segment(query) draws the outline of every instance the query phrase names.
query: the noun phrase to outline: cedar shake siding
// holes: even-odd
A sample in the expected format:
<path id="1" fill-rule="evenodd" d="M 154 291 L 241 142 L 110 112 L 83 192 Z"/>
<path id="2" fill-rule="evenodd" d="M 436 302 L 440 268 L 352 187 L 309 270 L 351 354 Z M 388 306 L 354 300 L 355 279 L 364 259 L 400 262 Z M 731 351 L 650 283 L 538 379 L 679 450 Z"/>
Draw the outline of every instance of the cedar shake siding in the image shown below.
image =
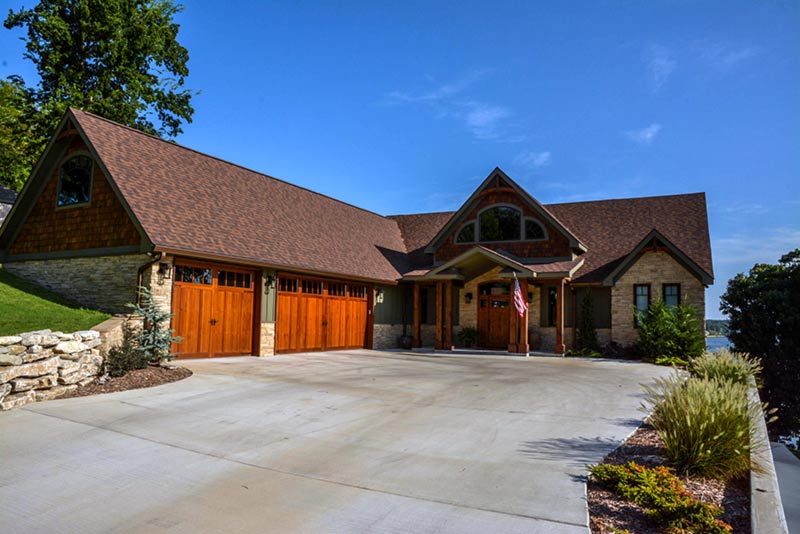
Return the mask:
<path id="1" fill-rule="evenodd" d="M 90 249 L 109 248 L 124 246 L 137 246 L 140 242 L 140 235 L 124 209 L 96 161 L 93 166 L 91 197 L 88 204 L 64 207 L 57 207 L 57 202 L 60 168 L 60 162 L 55 168 L 47 184 L 35 204 L 10 250 L 11 256 L 16 255 Z M 75 139 L 61 162 L 65 161 L 77 153 L 86 153 L 86 147 L 80 139 Z"/>
<path id="2" fill-rule="evenodd" d="M 462 254 L 479 243 L 484 247 L 494 250 L 501 250 L 517 258 L 545 258 L 568 257 L 572 254 L 569 242 L 565 236 L 552 225 L 548 223 L 514 192 L 489 189 L 482 193 L 481 198 L 476 206 L 465 216 L 460 220 L 458 225 L 437 250 L 435 254 L 435 262 L 446 262 Z M 456 236 L 462 226 L 469 221 L 476 220 L 480 212 L 493 205 L 508 205 L 521 210 L 523 218 L 531 218 L 540 223 L 546 232 L 547 240 L 537 241 L 518 241 L 480 242 L 476 234 L 476 243 L 455 243 Z"/>

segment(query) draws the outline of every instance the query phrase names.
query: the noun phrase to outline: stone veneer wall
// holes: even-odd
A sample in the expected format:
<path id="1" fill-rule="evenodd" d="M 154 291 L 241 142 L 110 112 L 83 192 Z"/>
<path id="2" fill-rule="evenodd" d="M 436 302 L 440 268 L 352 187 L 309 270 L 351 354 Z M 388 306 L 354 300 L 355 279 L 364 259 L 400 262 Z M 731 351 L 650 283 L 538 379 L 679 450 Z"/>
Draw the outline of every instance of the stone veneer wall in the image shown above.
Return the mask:
<path id="1" fill-rule="evenodd" d="M 275 322 L 269 322 L 267 323 L 261 323 L 260 342 L 260 347 L 259 356 L 275 356 Z"/>
<path id="2" fill-rule="evenodd" d="M 375 324 L 373 330 L 373 349 L 378 350 L 383 350 L 400 348 L 400 343 L 399 339 L 403 333 L 403 324 Z M 408 326 L 407 331 L 410 335 L 413 327 Z"/>
<path id="3" fill-rule="evenodd" d="M 174 257 L 167 255 L 163 255 L 160 259 L 143 272 L 142 285 L 150 289 L 153 296 L 153 301 L 163 310 L 168 312 L 172 311 L 172 298 L 174 275 Z M 170 279 L 161 279 L 158 274 L 159 267 L 159 263 L 168 263 L 171 267 Z"/>
<path id="4" fill-rule="evenodd" d="M 13 274 L 47 288 L 86 307 L 116 313 L 129 311 L 126 305 L 134 301 L 139 268 L 151 258 L 144 254 L 127 255 L 37 260 L 4 263 L 3 268 Z"/>
<path id="5" fill-rule="evenodd" d="M 103 343 L 100 332 L 94 330 L 82 331 L 70 334 L 44 330 L 0 337 L 0 410 L 8 410 L 26 405 L 31 402 L 57 398 L 81 385 L 90 384 L 103 370 L 104 358 L 101 354 L 100 347 Z"/>
<path id="6" fill-rule="evenodd" d="M 611 289 L 612 340 L 622 345 L 634 344 L 638 338 L 634 323 L 633 307 L 634 303 L 634 284 L 651 284 L 651 300 L 662 297 L 662 283 L 680 283 L 682 301 L 695 307 L 698 312 L 698 317 L 702 325 L 705 311 L 705 292 L 703 284 L 667 252 L 645 252 L 625 273 Z"/>

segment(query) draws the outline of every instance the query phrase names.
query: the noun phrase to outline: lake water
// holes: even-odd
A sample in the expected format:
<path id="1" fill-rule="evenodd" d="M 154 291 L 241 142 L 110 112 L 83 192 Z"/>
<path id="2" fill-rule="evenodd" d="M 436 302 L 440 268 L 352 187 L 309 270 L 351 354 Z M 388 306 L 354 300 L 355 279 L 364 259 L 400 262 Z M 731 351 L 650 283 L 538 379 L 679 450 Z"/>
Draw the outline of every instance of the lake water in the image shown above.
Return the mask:
<path id="1" fill-rule="evenodd" d="M 731 348 L 731 343 L 727 337 L 706 337 L 706 346 L 707 350 L 712 351 L 717 350 L 721 348 Z"/>

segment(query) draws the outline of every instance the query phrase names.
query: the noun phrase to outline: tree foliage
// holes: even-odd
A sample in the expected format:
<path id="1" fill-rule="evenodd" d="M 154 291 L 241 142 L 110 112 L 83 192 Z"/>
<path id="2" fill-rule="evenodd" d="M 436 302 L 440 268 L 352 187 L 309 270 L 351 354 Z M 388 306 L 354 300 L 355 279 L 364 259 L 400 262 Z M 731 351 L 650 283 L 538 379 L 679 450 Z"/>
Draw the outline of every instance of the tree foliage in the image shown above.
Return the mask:
<path id="1" fill-rule="evenodd" d="M 136 350 L 140 352 L 149 363 L 159 364 L 163 361 L 168 361 L 173 359 L 175 355 L 171 352 L 172 344 L 181 342 L 182 338 L 174 336 L 174 330 L 169 328 L 170 320 L 173 315 L 163 309 L 156 303 L 150 290 L 146 287 L 139 287 L 140 302 L 128 305 L 133 309 L 133 313 L 142 319 L 142 327 L 134 331 L 131 341 Z"/>
<path id="2" fill-rule="evenodd" d="M 672 307 L 666 305 L 662 300 L 658 299 L 651 303 L 647 310 L 643 312 L 635 311 L 639 322 L 637 347 L 643 356 L 655 359 L 657 363 L 687 365 L 690 360 L 699 356 L 703 353 L 705 348 L 704 333 L 699 321 L 697 310 L 684 302 Z"/>
<path id="3" fill-rule="evenodd" d="M 172 18 L 183 8 L 170 0 L 41 0 L 34 8 L 10 10 L 4 24 L 7 29 L 22 28 L 25 32 L 26 50 L 23 56 L 35 64 L 39 79 L 35 86 L 26 87 L 20 78 L 8 79 L 17 92 L 12 91 L 11 108 L 22 128 L 31 134 L 32 147 L 41 150 L 41 140 L 48 138 L 68 107 L 79 108 L 155 135 L 173 137 L 182 132 L 181 123 L 191 122 L 193 92 L 183 87 L 188 73 L 188 52 L 177 40 L 179 26 Z M 0 175 L 20 175 L 14 169 L 23 166 L 30 170 L 29 156 L 33 149 L 25 148 L 20 157 L 3 160 Z M 6 131 L 0 131 L 1 143 L 8 143 Z"/>
<path id="4" fill-rule="evenodd" d="M 726 291 L 721 298 L 720 310 L 729 316 L 729 337 L 737 351 L 746 352 L 761 359 L 763 385 L 762 394 L 771 406 L 778 408 L 778 419 L 772 430 L 773 434 L 783 435 L 800 432 L 800 351 L 800 260 L 800 249 L 795 249 L 782 257 L 777 265 L 769 264 L 756 264 L 747 274 L 741 273 L 729 280 Z"/>
<path id="5" fill-rule="evenodd" d="M 0 185 L 19 191 L 24 184 L 37 158 L 44 147 L 44 141 L 42 137 L 35 134 L 30 124 L 25 118 L 35 114 L 29 95 L 21 79 L 13 77 L 6 80 L 0 80 Z"/>

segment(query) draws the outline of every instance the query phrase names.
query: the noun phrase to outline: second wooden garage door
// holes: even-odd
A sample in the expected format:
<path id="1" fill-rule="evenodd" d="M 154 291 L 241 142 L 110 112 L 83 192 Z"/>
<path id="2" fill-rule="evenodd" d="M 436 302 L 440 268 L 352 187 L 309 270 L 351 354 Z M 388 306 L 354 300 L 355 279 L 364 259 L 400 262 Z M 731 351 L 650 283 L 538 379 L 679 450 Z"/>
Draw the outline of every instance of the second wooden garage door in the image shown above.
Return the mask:
<path id="1" fill-rule="evenodd" d="M 276 353 L 364 348 L 368 341 L 368 312 L 370 287 L 366 285 L 335 281 L 295 277 L 290 275 L 280 275 L 278 282 L 278 289 L 276 319 Z"/>

